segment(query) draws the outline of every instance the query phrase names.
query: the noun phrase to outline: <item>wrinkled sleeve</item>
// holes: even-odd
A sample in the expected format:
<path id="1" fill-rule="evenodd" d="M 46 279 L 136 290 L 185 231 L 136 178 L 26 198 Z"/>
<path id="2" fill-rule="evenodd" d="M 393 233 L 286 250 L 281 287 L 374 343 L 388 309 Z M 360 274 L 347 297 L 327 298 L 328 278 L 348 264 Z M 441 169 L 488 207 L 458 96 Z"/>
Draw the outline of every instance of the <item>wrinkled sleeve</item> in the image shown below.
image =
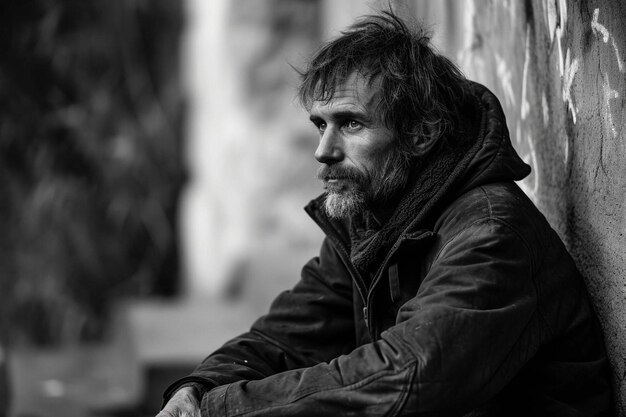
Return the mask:
<path id="1" fill-rule="evenodd" d="M 294 369 L 310 367 L 318 363 L 331 360 L 354 349 L 355 341 L 352 295 L 352 283 L 330 242 L 325 239 L 318 257 L 313 258 L 303 267 L 300 280 L 292 290 L 283 292 L 273 302 L 269 312 L 254 323 L 250 331 L 231 340 L 209 356 L 187 377 L 181 379 L 169 386 L 164 395 L 166 402 L 181 386 L 193 386 L 200 397 L 213 388 L 238 381 L 259 380 L 275 374 Z"/>
<path id="2" fill-rule="evenodd" d="M 532 278 L 532 263 L 529 248 L 519 236 L 505 224 L 491 219 L 470 225 L 446 243 L 435 259 L 416 296 L 401 307 L 396 325 L 383 332 L 380 339 L 329 361 L 307 366 L 278 373 L 261 379 L 242 376 L 240 380 L 214 389 L 204 395 L 202 402 L 203 416 L 344 416 L 449 415 L 467 411 L 486 401 L 503 388 L 538 349 L 536 293 Z M 336 341 L 330 338 L 323 342 L 332 345 Z"/>

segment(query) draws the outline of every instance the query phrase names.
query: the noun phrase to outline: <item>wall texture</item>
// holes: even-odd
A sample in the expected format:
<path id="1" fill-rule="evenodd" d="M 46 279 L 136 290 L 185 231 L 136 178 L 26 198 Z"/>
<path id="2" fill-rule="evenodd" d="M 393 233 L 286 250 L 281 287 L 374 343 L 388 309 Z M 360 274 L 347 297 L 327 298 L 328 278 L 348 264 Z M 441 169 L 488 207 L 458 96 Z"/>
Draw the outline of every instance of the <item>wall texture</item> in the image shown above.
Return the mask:
<path id="1" fill-rule="evenodd" d="M 585 277 L 604 330 L 607 346 L 614 370 L 618 408 L 621 416 L 626 415 L 626 240 L 626 165 L 625 105 L 626 33 L 623 23 L 626 18 L 626 6 L 622 2 L 605 0 L 572 2 L 560 0 L 456 2 L 440 16 L 443 31 L 464 31 L 465 45 L 456 51 L 458 62 L 469 77 L 485 84 L 502 100 L 513 143 L 534 172 L 521 184 L 565 241 Z M 453 27 L 444 23 L 457 20 L 459 14 L 465 16 L 466 25 Z M 421 1 L 414 12 L 419 15 Z"/>

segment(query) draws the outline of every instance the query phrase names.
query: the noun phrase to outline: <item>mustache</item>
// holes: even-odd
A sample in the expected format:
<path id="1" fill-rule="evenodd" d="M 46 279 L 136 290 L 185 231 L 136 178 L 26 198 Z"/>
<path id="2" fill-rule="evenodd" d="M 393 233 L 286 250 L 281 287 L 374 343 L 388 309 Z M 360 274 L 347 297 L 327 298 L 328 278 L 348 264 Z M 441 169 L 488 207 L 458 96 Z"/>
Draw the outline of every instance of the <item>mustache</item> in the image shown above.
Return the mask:
<path id="1" fill-rule="evenodd" d="M 354 181 L 360 183 L 364 180 L 362 175 L 357 169 L 349 167 L 342 167 L 334 165 L 323 165 L 319 167 L 316 176 L 318 180 L 324 181 L 330 179 L 345 179 Z"/>

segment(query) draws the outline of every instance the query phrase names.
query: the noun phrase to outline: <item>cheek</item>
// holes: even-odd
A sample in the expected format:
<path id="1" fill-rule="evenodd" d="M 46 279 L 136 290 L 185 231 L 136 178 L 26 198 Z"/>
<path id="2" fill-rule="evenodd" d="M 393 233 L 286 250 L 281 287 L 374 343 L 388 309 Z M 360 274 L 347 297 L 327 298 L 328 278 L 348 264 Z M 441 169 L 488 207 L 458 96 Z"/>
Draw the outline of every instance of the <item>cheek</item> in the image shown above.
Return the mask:
<path id="1" fill-rule="evenodd" d="M 362 159 L 364 167 L 367 169 L 370 175 L 375 175 L 379 173 L 378 171 L 381 169 L 384 164 L 383 162 L 391 155 L 394 149 L 390 144 L 386 146 L 382 146 L 372 147 L 362 154 Z"/>
<path id="2" fill-rule="evenodd" d="M 394 148 L 394 145 L 388 134 L 382 134 L 378 133 L 359 138 L 357 143 L 351 150 L 353 164 L 369 181 L 377 175 L 384 164 L 382 163 Z"/>
<path id="3" fill-rule="evenodd" d="M 367 181 L 370 181 L 376 173 L 378 156 L 373 152 L 364 152 L 356 155 L 353 160 L 355 167 Z"/>

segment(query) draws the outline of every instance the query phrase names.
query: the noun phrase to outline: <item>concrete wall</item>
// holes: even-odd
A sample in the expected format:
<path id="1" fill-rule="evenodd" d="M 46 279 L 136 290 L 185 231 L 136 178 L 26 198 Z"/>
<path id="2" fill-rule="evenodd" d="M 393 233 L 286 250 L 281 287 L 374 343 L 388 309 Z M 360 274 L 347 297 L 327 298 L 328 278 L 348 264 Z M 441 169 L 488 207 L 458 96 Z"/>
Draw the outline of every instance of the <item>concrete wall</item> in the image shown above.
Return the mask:
<path id="1" fill-rule="evenodd" d="M 414 1 L 414 13 L 455 39 L 458 32 L 463 32 L 464 45 L 449 43 L 447 53 L 456 59 L 469 77 L 485 84 L 502 100 L 514 146 L 534 170 L 521 184 L 565 241 L 584 275 L 601 321 L 614 371 L 619 415 L 626 416 L 626 238 L 626 163 L 626 142 L 624 109 L 626 58 L 626 35 L 623 23 L 626 18 L 626 7 L 622 2 L 605 0 L 572 2 L 563 0 L 450 1 L 447 8 L 435 13 L 421 1 Z M 463 20 L 463 25 L 449 23 Z"/>

